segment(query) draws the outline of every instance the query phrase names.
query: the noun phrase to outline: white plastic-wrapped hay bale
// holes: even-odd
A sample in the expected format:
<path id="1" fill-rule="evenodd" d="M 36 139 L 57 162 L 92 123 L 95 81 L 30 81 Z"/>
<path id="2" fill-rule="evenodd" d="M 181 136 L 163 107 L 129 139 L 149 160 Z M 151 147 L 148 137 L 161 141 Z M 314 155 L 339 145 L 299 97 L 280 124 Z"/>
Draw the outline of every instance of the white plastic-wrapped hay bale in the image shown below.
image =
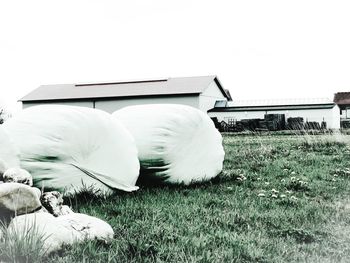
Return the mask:
<path id="1" fill-rule="evenodd" d="M 9 168 L 14 167 L 19 167 L 19 154 L 18 150 L 15 146 L 12 139 L 8 133 L 3 129 L 2 124 L 0 127 L 0 177 L 2 176 L 5 171 Z"/>
<path id="2" fill-rule="evenodd" d="M 43 105 L 26 109 L 5 123 L 4 127 L 11 135 L 20 152 L 21 166 L 32 174 L 36 186 L 73 193 L 85 188 L 93 188 L 105 193 L 112 193 L 114 189 L 129 191 L 137 190 L 136 183 L 139 172 L 139 162 L 137 158 L 137 149 L 133 138 L 124 126 L 117 121 L 108 113 L 98 110 L 83 107 L 52 105 Z"/>
<path id="3" fill-rule="evenodd" d="M 208 180 L 214 177 L 220 173 L 222 169 L 224 157 L 224 153 L 221 134 L 218 132 L 210 118 L 204 113 L 192 107 L 182 105 L 168 104 L 156 104 L 152 105 L 142 105 L 126 107 L 113 113 L 114 117 L 125 125 L 134 137 L 139 151 L 139 158 L 141 165 L 141 177 L 145 178 L 148 175 L 161 179 L 169 183 L 179 183 L 188 184 Z"/>

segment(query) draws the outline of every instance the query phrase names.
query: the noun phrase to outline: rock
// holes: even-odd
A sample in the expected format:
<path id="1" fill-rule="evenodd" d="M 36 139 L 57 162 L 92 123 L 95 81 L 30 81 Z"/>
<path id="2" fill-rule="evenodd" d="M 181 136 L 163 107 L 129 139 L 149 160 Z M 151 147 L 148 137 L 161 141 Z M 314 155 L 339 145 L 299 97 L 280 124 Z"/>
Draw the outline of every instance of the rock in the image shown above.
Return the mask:
<path id="1" fill-rule="evenodd" d="M 49 212 L 45 207 L 41 207 L 40 209 L 35 211 L 35 213 L 49 213 Z"/>
<path id="2" fill-rule="evenodd" d="M 16 183 L 4 183 L 0 185 L 0 214 L 5 213 L 19 215 L 32 212 L 36 210 L 40 209 L 41 205 L 38 195 L 37 191 L 33 188 L 27 185 Z"/>
<path id="3" fill-rule="evenodd" d="M 27 235 L 33 235 L 37 238 L 36 243 L 40 243 L 43 242 L 42 249 L 42 254 L 48 254 L 54 251 L 58 250 L 65 244 L 69 244 L 73 243 L 73 237 L 68 229 L 66 229 L 62 226 L 56 224 L 55 217 L 49 213 L 33 213 L 15 217 L 11 222 L 8 227 L 7 233 L 14 236 L 16 240 L 19 240 Z"/>
<path id="4" fill-rule="evenodd" d="M 61 209 L 61 214 L 57 216 L 63 215 L 66 215 L 74 213 L 69 206 L 65 205 L 63 205 Z"/>
<path id="5" fill-rule="evenodd" d="M 33 187 L 32 186 L 33 192 L 34 190 L 40 200 L 41 197 L 41 193 L 42 194 L 40 189 L 35 187 Z"/>
<path id="6" fill-rule="evenodd" d="M 25 184 L 31 186 L 33 185 L 33 182 L 31 174 L 27 171 L 23 169 L 15 167 L 16 168 L 11 168 L 7 169 L 3 175 L 3 181 L 5 182 L 20 183 Z"/>
<path id="7" fill-rule="evenodd" d="M 36 235 L 41 237 L 44 243 L 43 248 L 45 253 L 48 254 L 52 252 L 60 250 L 65 245 L 71 245 L 76 242 L 82 242 L 86 240 L 95 239 L 101 240 L 107 242 L 112 241 L 114 234 L 113 230 L 109 224 L 97 218 L 82 214 L 75 213 L 58 217 L 54 217 L 53 215 L 46 213 L 35 213 L 19 216 L 14 218 L 9 225 L 8 231 L 12 231 L 13 234 L 20 234 L 25 235 L 30 231 L 35 231 Z"/>
<path id="8" fill-rule="evenodd" d="M 42 205 L 52 214 L 56 217 L 73 213 L 71 209 L 67 206 L 63 204 L 63 199 L 61 194 L 57 191 L 54 191 L 50 192 L 44 192 L 41 198 Z"/>
<path id="9" fill-rule="evenodd" d="M 57 221 L 62 225 L 76 232 L 76 235 L 79 240 L 82 241 L 86 239 L 95 239 L 103 241 L 108 242 L 112 240 L 114 235 L 114 232 L 112 228 L 109 224 L 98 218 L 78 213 L 70 213 L 72 214 L 65 215 L 57 218 Z"/>
<path id="10" fill-rule="evenodd" d="M 63 199 L 61 194 L 57 191 L 54 191 L 50 192 L 44 192 L 41 197 L 41 202 L 44 207 L 52 214 L 56 216 L 57 216 L 63 203 Z"/>

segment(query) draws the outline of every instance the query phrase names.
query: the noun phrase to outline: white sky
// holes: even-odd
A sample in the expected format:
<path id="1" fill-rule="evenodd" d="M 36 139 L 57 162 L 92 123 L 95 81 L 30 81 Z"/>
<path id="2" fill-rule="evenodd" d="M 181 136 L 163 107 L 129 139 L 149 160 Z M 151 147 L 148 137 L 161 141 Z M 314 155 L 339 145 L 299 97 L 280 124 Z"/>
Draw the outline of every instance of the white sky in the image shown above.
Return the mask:
<path id="1" fill-rule="evenodd" d="M 278 0 L 274 1 L 192 0 L 130 0 L 126 1 L 112 0 L 0 0 L 0 82 L 1 100 L 11 107 L 23 96 L 41 84 L 92 82 L 111 81 L 128 79 L 157 78 L 216 74 L 225 88 L 229 88 L 234 99 L 296 98 L 305 97 L 331 97 L 338 91 L 350 91 L 350 1 L 295 0 L 291 1 Z"/>

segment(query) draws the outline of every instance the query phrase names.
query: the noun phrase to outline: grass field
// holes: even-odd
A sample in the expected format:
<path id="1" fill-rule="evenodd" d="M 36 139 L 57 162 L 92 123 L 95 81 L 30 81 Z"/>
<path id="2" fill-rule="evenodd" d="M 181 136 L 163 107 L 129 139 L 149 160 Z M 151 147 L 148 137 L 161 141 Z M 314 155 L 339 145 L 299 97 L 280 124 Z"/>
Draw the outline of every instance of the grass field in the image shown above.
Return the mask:
<path id="1" fill-rule="evenodd" d="M 73 210 L 104 219 L 111 224 L 115 232 L 115 238 L 111 245 L 107 245 L 93 241 L 66 248 L 63 252 L 44 259 L 45 262 L 231 262 L 350 262 L 350 199 L 348 195 L 350 187 L 350 146 L 345 142 L 349 136 L 334 137 L 322 136 L 238 136 L 224 135 L 224 142 L 226 157 L 222 174 L 211 182 L 188 187 L 178 186 L 149 188 L 144 186 L 137 192 L 130 194 L 120 193 L 108 198 L 97 198 L 86 192 L 65 201 L 72 204 Z"/>

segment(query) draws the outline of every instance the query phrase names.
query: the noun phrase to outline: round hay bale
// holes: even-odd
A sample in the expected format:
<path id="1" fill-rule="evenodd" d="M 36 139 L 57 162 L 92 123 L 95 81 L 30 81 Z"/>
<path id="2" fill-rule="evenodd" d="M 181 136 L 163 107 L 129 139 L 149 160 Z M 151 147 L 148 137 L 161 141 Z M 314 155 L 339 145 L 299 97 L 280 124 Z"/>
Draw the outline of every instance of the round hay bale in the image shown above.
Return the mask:
<path id="1" fill-rule="evenodd" d="M 1 179 L 4 172 L 9 168 L 15 167 L 19 167 L 19 152 L 15 145 L 14 144 L 12 139 L 8 133 L 7 133 L 3 127 L 5 125 L 1 125 L 0 128 L 0 179 Z"/>
<path id="2" fill-rule="evenodd" d="M 211 179 L 220 173 L 223 167 L 224 153 L 221 134 L 218 132 L 210 118 L 204 113 L 192 107 L 182 105 L 168 104 L 154 104 L 150 105 L 142 105 L 126 107 L 113 113 L 113 116 L 124 124 L 134 137 L 137 145 L 141 167 L 141 173 L 140 177 L 147 180 L 147 176 L 155 177 L 169 183 L 179 183 L 187 185 L 194 182 L 199 182 Z"/>
<path id="3" fill-rule="evenodd" d="M 98 110 L 83 107 L 54 105 L 44 105 L 27 108 L 4 124 L 5 129 L 10 133 L 16 145 L 20 150 L 20 155 L 21 166 L 32 174 L 34 181 L 34 185 L 51 190 L 65 191 L 69 194 L 86 189 L 92 189 L 96 192 L 111 193 L 113 188 L 125 191 L 133 191 L 139 189 L 135 186 L 139 172 L 139 163 L 137 157 L 137 150 L 134 140 L 128 131 L 108 113 Z"/>

